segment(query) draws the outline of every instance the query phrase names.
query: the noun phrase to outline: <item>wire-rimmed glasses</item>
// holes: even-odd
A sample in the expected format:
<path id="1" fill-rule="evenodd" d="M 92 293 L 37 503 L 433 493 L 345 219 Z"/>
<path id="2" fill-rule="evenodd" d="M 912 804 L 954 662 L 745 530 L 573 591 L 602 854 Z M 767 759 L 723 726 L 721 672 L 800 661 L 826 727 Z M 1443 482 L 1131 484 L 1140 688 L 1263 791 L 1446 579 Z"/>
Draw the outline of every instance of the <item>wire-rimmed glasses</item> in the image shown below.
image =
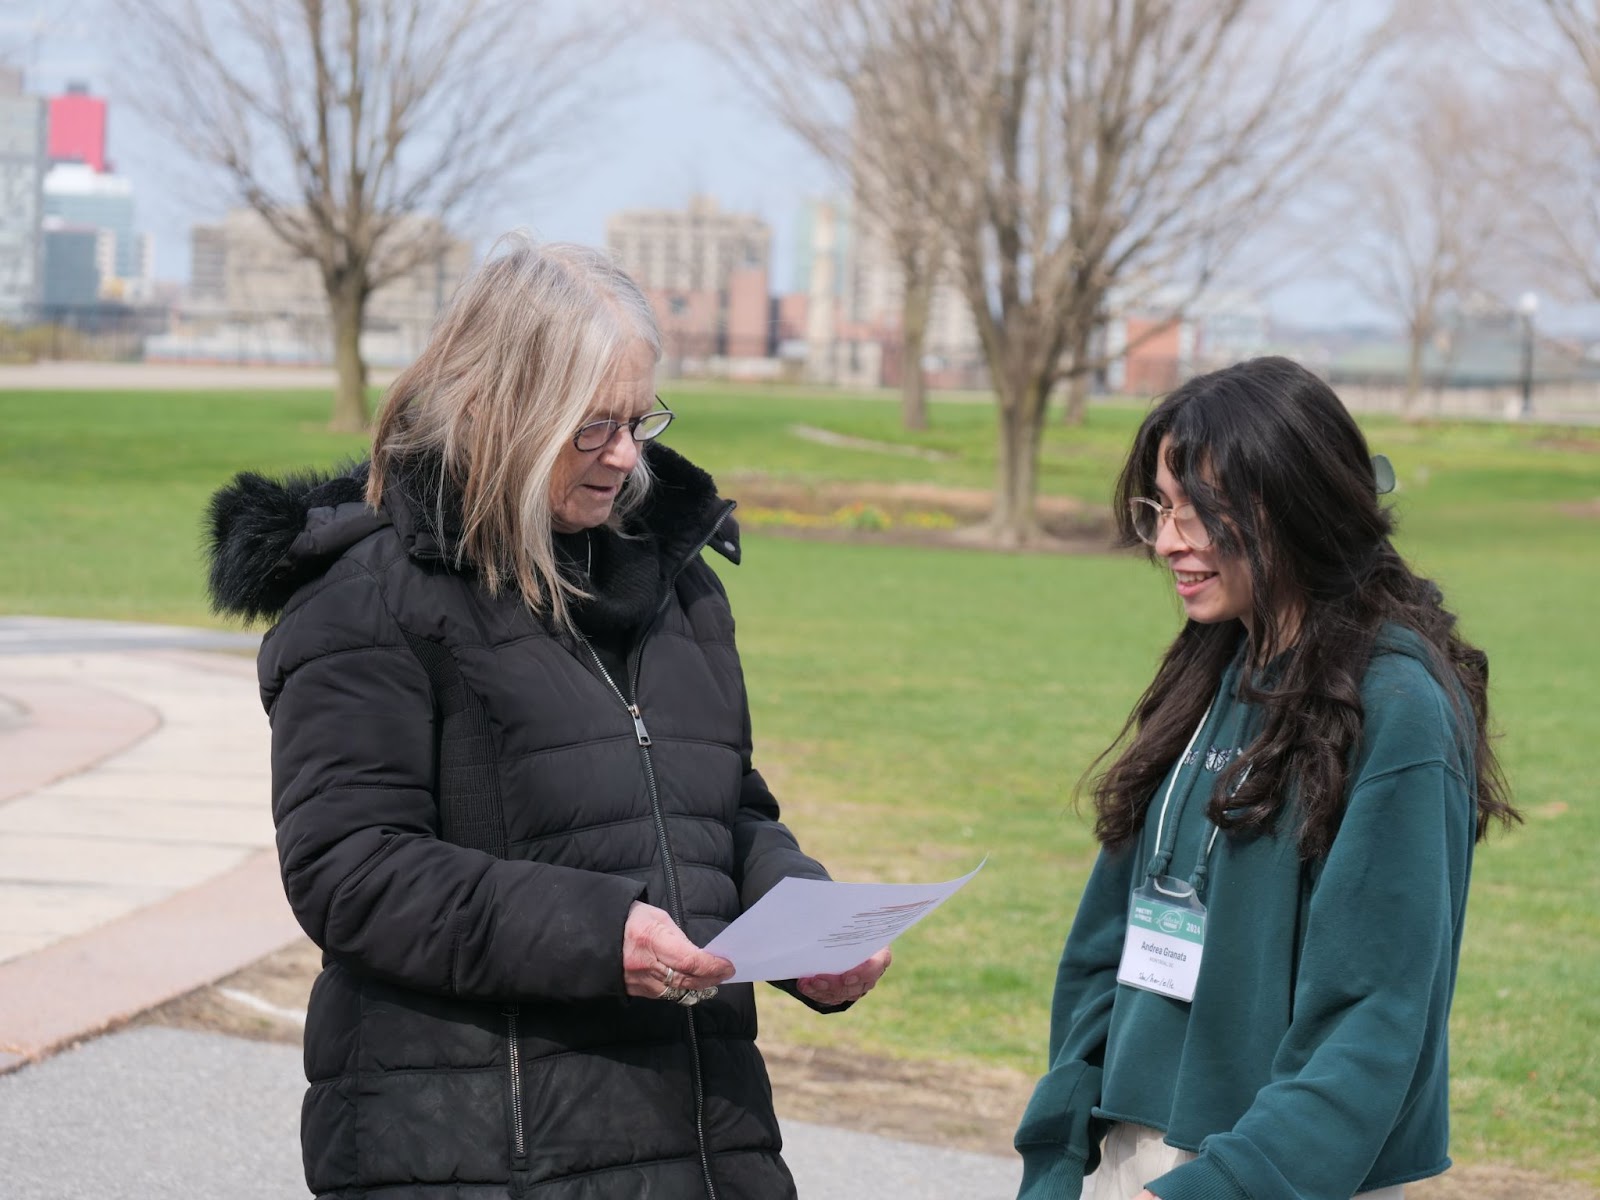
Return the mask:
<path id="1" fill-rule="evenodd" d="M 635 443 L 648 442 L 660 436 L 671 423 L 676 415 L 656 396 L 656 403 L 660 406 L 628 421 L 601 419 L 584 423 L 573 435 L 573 446 L 581 452 L 599 451 L 609 444 L 619 429 L 627 428 Z"/>
<path id="2" fill-rule="evenodd" d="M 1133 531 L 1140 540 L 1149 545 L 1155 546 L 1163 519 L 1172 519 L 1177 533 L 1190 548 L 1200 551 L 1211 546 L 1211 537 L 1193 504 L 1186 503 L 1174 506 L 1165 506 L 1155 500 L 1135 496 L 1128 501 Z"/>

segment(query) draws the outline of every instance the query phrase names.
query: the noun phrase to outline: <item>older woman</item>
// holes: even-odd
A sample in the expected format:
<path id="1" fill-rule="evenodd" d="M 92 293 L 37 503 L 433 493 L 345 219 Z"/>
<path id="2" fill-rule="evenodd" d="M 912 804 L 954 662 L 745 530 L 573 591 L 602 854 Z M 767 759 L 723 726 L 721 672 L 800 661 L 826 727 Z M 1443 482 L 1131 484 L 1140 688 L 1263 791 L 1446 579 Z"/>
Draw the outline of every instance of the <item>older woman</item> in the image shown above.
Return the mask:
<path id="1" fill-rule="evenodd" d="M 277 621 L 260 650 L 259 677 L 273 732 L 274 814 L 286 893 L 301 924 L 326 955 L 308 1010 L 303 1145 L 308 1184 L 318 1195 L 408 1197 L 779 1197 L 793 1194 L 760 1055 L 751 987 L 723 984 L 733 966 L 698 948 L 785 876 L 827 877 L 799 848 L 752 759 L 748 709 L 727 597 L 702 548 L 739 562 L 739 532 L 706 473 L 652 441 L 673 420 L 651 386 L 660 341 L 645 298 L 607 258 L 588 249 L 514 241 L 465 284 L 418 361 L 395 381 L 382 412 L 369 463 L 340 474 L 271 481 L 246 473 L 214 498 L 211 585 L 220 610 Z M 847 974 L 797 980 L 786 987 L 819 1010 L 839 1009 L 869 991 L 889 961 L 886 950 Z"/>

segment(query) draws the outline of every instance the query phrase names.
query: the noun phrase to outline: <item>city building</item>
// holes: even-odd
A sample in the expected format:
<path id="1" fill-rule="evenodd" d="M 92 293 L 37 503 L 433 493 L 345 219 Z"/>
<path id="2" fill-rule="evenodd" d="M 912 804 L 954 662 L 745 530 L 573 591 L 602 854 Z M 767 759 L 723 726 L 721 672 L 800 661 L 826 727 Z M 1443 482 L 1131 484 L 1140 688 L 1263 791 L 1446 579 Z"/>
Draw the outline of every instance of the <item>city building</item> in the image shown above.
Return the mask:
<path id="1" fill-rule="evenodd" d="M 847 202 L 825 197 L 806 202 L 799 223 L 797 275 L 804 290 L 806 375 L 814 381 L 844 383 L 853 386 L 898 386 L 903 376 L 903 302 L 905 279 L 885 230 Z M 981 387 L 985 378 L 984 356 L 970 307 L 948 267 L 933 288 L 924 342 L 922 367 L 931 387 Z"/>
<path id="2" fill-rule="evenodd" d="M 192 275 L 181 327 L 146 351 L 149 357 L 317 364 L 328 360 L 332 340 L 326 293 L 317 264 L 296 255 L 253 209 L 234 209 L 218 224 L 195 226 L 191 233 Z M 361 343 L 370 363 L 395 366 L 410 361 L 421 349 L 434 320 L 473 265 L 471 244 L 445 235 L 440 253 L 381 286 L 369 298 Z M 441 238 L 439 223 L 431 218 L 412 217 L 391 244 L 409 246 Z"/>
<path id="3" fill-rule="evenodd" d="M 848 248 L 853 229 L 846 208 L 834 199 L 823 198 L 806 201 L 799 224 L 800 238 L 797 278 L 806 298 L 803 306 L 804 324 L 800 348 L 807 380 L 820 383 L 841 382 L 839 336 L 849 271 Z"/>
<path id="4" fill-rule="evenodd" d="M 804 357 L 804 346 L 808 317 L 809 295 L 804 292 L 789 292 L 773 299 L 775 353 L 782 357 Z M 798 345 L 798 355 L 794 350 Z"/>
<path id="5" fill-rule="evenodd" d="M 752 266 L 766 267 L 770 261 L 771 231 L 766 222 L 754 215 L 722 212 L 714 198 L 695 195 L 684 210 L 638 209 L 614 213 L 606 222 L 606 247 L 641 288 L 670 292 L 724 291 L 733 270 Z"/>
<path id="6" fill-rule="evenodd" d="M 106 100 L 88 95 L 87 84 L 69 83 L 66 94 L 50 98 L 49 102 L 47 155 L 51 162 L 71 162 L 85 164 L 97 173 L 107 173 L 106 149 L 107 105 Z"/>
<path id="7" fill-rule="evenodd" d="M 850 278 L 848 319 L 859 337 L 876 340 L 897 350 L 885 356 L 883 385 L 898 386 L 905 371 L 898 348 L 903 342 L 903 306 L 906 276 L 896 257 L 886 228 L 859 212 L 848 268 Z M 943 263 L 931 291 L 923 348 L 923 369 L 930 387 L 966 387 L 983 372 L 984 356 L 972 310 L 956 281 L 954 263 Z"/>
<path id="8" fill-rule="evenodd" d="M 41 238 L 42 188 L 47 159 L 47 109 L 43 99 L 24 93 L 22 72 L 0 65 L 0 320 L 21 320 L 39 299 L 42 250 Z"/>
<path id="9" fill-rule="evenodd" d="M 1267 352 L 1271 327 L 1266 306 L 1251 292 L 1235 289 L 1218 289 L 1195 295 L 1176 285 L 1146 289 L 1130 287 L 1110 296 L 1111 313 L 1103 330 L 1103 347 L 1109 361 L 1103 376 L 1106 388 L 1113 392 L 1137 396 L 1164 394 L 1192 374 L 1222 367 Z"/>
<path id="10" fill-rule="evenodd" d="M 49 320 L 53 310 L 80 310 L 93 308 L 100 303 L 101 293 L 104 232 L 95 228 L 65 225 L 59 218 L 46 218 L 42 235 L 42 259 L 40 304 Z"/>
<path id="11" fill-rule="evenodd" d="M 225 307 L 228 287 L 227 272 L 228 220 L 238 220 L 233 213 L 221 225 L 194 225 L 191 230 L 191 273 L 188 295 L 189 300 L 193 305 L 211 307 Z"/>
<path id="12" fill-rule="evenodd" d="M 701 370 L 704 360 L 714 357 L 745 359 L 767 358 L 772 343 L 769 274 L 771 229 L 759 216 L 722 211 L 713 197 L 693 196 L 686 209 L 635 209 L 613 214 L 606 222 L 606 247 L 648 296 L 668 344 L 665 348 L 671 370 Z"/>
<path id="13" fill-rule="evenodd" d="M 89 163 L 73 161 L 54 163 L 44 178 L 44 214 L 70 227 L 88 227 L 108 231 L 101 264 L 102 287 L 118 298 L 139 299 L 153 282 L 153 239 L 137 231 L 133 186 L 125 177 L 97 172 Z"/>
<path id="14" fill-rule="evenodd" d="M 769 358 L 774 348 L 774 334 L 771 293 L 767 268 L 762 264 L 736 268 L 728 277 L 726 292 L 726 336 L 725 353 L 730 359 Z"/>

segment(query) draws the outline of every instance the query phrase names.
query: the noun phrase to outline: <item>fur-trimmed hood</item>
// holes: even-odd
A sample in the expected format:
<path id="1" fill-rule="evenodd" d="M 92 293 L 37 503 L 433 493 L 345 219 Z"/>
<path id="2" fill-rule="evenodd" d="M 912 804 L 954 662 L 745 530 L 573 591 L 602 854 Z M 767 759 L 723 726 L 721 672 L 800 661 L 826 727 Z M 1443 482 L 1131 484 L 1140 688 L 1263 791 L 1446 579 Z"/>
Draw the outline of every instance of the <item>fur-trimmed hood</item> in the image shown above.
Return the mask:
<path id="1" fill-rule="evenodd" d="M 429 469 L 400 472 L 396 485 L 387 489 L 381 510 L 374 512 L 364 501 L 369 465 L 363 461 L 326 472 L 299 472 L 276 479 L 246 471 L 215 493 L 209 505 L 206 524 L 210 598 L 214 611 L 246 620 L 275 619 L 298 589 L 322 575 L 347 549 L 391 524 L 413 558 L 438 561 L 451 558 L 454 520 L 448 503 L 442 513 L 422 498 L 420 486 Z M 740 534 L 731 513 L 732 503 L 719 498 L 711 476 L 671 449 L 653 442 L 646 448 L 654 485 L 644 507 L 632 519 L 660 543 L 664 555 L 692 553 L 707 544 L 734 563 L 740 560 Z"/>

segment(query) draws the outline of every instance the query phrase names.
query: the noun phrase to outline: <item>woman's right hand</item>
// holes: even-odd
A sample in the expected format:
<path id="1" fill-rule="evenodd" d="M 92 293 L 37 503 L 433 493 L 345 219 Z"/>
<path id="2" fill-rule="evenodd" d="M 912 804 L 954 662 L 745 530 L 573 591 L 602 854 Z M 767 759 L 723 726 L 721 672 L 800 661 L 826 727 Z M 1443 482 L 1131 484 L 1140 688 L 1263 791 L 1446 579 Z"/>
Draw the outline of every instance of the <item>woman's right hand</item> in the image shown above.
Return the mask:
<path id="1" fill-rule="evenodd" d="M 680 988 L 691 991 L 715 987 L 734 973 L 733 963 L 694 946 L 665 910 L 636 900 L 629 909 L 623 936 L 623 966 L 627 994 L 648 999 L 662 999 L 666 990 Z"/>

